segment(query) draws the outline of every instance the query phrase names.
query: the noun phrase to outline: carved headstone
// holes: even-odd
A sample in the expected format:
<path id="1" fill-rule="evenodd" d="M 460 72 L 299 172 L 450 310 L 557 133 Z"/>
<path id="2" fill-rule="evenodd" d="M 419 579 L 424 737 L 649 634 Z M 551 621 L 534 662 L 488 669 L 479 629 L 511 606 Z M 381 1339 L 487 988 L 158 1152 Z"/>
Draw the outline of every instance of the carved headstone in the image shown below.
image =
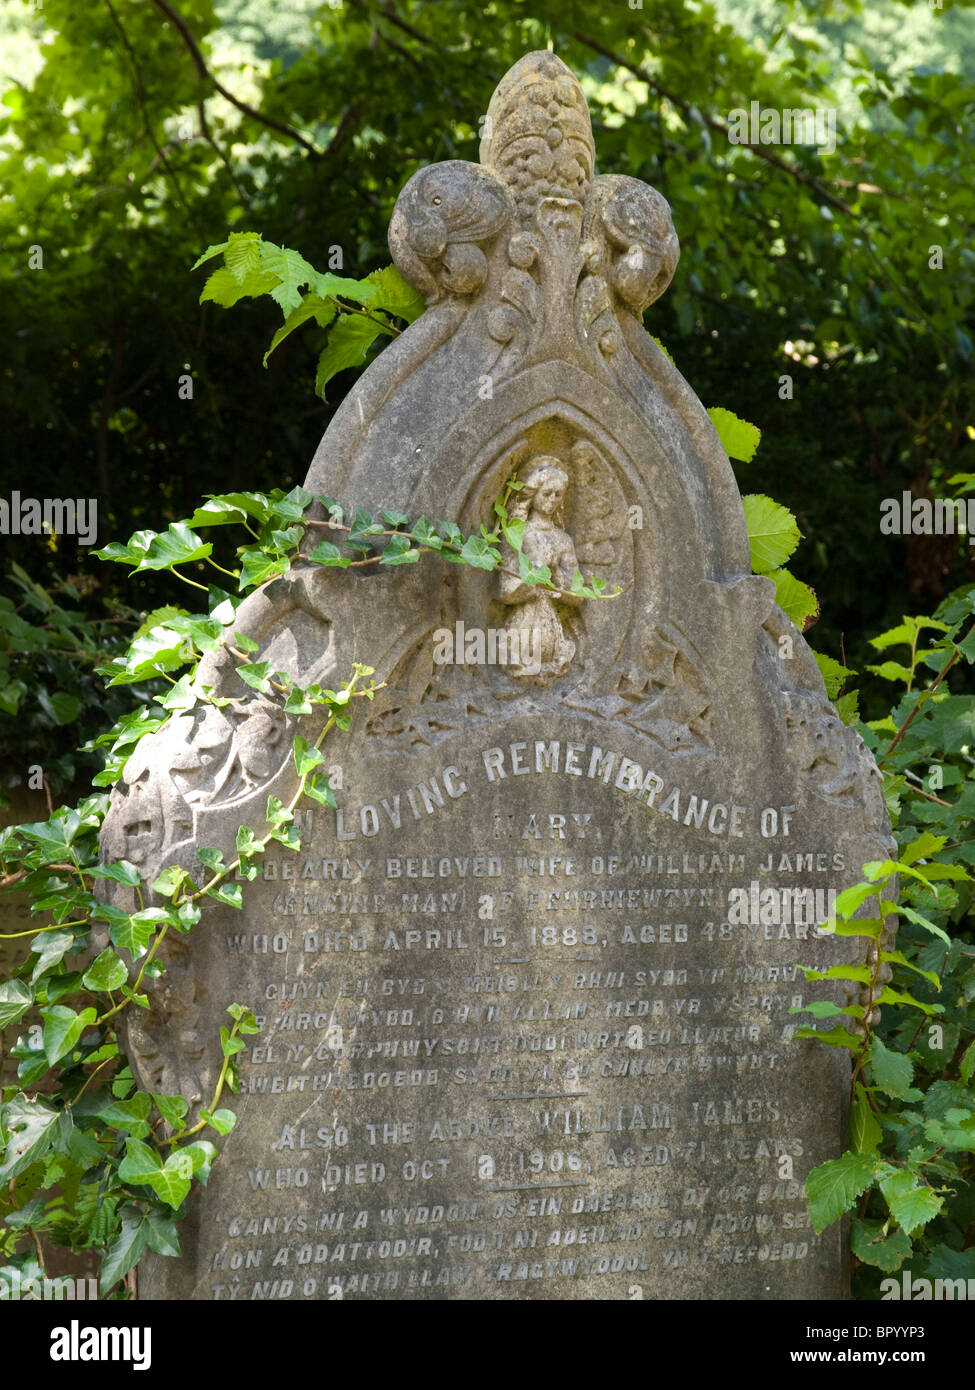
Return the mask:
<path id="1" fill-rule="evenodd" d="M 208 1098 L 220 1062 L 215 1038 L 228 1002 L 251 1004 L 263 1027 L 242 1057 L 238 1125 L 184 1225 L 185 1258 L 143 1261 L 144 1296 L 210 1298 L 800 1298 L 841 1296 L 846 1281 L 841 1228 L 816 1237 L 807 1224 L 803 1185 L 810 1168 L 843 1150 L 849 1071 L 847 1053 L 791 1038 L 807 988 L 796 966 L 850 960 L 858 944 L 817 934 L 827 890 L 845 887 L 891 843 L 877 771 L 859 738 L 838 720 L 804 639 L 775 604 L 773 581 L 752 575 L 742 505 L 730 464 L 699 400 L 641 323 L 676 269 L 679 248 L 665 199 L 637 179 L 596 175 L 589 115 L 579 83 L 554 54 L 529 53 L 503 79 L 492 100 L 479 164 L 453 160 L 419 170 L 399 195 L 388 237 L 396 265 L 427 298 L 427 311 L 366 371 L 339 410 L 314 459 L 305 487 L 348 503 L 449 519 L 476 534 L 513 474 L 523 485 L 510 502 L 531 561 L 549 565 L 560 594 L 520 583 L 516 564 L 492 573 L 435 563 L 340 572 L 304 562 L 241 609 L 239 625 L 260 644 L 259 656 L 303 682 L 338 683 L 367 661 L 386 687 L 326 749 L 342 770 L 339 808 L 300 811 L 301 851 L 268 853 L 239 913 L 217 906 L 169 958 L 147 1025 L 129 1027 L 130 1058 L 146 1088 Z M 246 690 L 225 651 L 204 661 L 197 680 L 235 703 L 198 708 L 140 746 L 113 798 L 103 850 L 154 873 L 210 844 L 231 852 L 238 824 L 261 825 L 267 796 L 293 794 L 292 738 L 321 728 Z M 729 922 L 729 892 L 750 887 L 811 890 L 787 922 Z M 578 600 L 568 591 L 576 567 L 621 591 L 614 599 Z"/>

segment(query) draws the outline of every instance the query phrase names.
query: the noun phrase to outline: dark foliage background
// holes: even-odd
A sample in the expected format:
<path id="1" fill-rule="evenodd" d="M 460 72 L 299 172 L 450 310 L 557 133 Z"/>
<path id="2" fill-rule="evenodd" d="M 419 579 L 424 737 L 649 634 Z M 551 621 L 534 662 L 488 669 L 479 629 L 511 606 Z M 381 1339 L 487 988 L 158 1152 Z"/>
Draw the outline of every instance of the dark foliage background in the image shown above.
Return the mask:
<path id="1" fill-rule="evenodd" d="M 202 493 L 298 483 L 351 374 L 333 381 L 323 402 L 312 391 L 320 330 L 295 333 L 262 369 L 261 358 L 280 317 L 266 297 L 227 310 L 197 302 L 205 272 L 189 273 L 197 254 L 232 230 L 255 229 L 325 269 L 331 248 L 341 247 L 344 274 L 360 275 L 388 261 L 384 232 L 399 188 L 422 163 L 477 156 L 478 123 L 497 79 L 525 50 L 550 44 L 583 78 L 592 109 L 601 171 L 625 171 L 658 187 L 670 201 L 684 253 L 673 287 L 646 317 L 706 405 L 726 405 L 765 432 L 756 461 L 738 468 L 743 491 L 765 491 L 794 510 L 806 539 L 792 565 L 822 601 L 814 646 L 859 668 L 873 656 L 866 639 L 910 612 L 931 612 L 945 593 L 975 573 L 964 539 L 880 535 L 879 500 L 903 492 L 950 495 L 949 479 L 972 466 L 973 228 L 975 205 L 971 135 L 975 34 L 968 4 L 754 0 L 715 8 L 668 0 L 605 4 L 590 0 L 356 0 L 276 6 L 268 0 L 45 0 L 40 9 L 15 1 L 0 21 L 7 91 L 0 133 L 0 201 L 3 461 L 1 495 L 98 497 L 100 545 L 190 514 Z M 14 783 L 43 752 L 61 781 L 75 770 L 67 749 L 105 724 L 104 688 L 51 638 L 53 654 L 31 650 L 15 620 L 43 621 L 40 608 L 15 583 L 0 620 L 0 706 L 0 747 Z M 3 551 L 72 611 L 99 623 L 118 600 L 143 609 L 172 598 L 169 586 L 103 565 L 69 539 L 6 538 Z M 736 147 L 727 140 L 728 113 L 755 100 L 763 107 L 835 107 L 837 152 L 795 146 Z M 78 713 L 62 722 L 35 697 L 37 688 L 77 694 Z M 782 374 L 793 376 L 793 400 L 780 398 Z M 193 399 L 180 399 L 182 374 L 192 375 Z M 111 642 L 112 625 L 87 633 Z"/>

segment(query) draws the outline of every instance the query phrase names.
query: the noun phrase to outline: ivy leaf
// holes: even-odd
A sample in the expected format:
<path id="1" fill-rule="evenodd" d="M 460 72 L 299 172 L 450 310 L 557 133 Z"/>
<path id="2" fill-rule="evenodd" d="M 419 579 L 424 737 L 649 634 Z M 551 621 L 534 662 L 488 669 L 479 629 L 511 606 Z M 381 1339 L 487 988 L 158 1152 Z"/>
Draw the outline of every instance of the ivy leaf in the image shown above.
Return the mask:
<path id="1" fill-rule="evenodd" d="M 233 1112 L 227 1109 L 219 1109 L 212 1113 L 208 1109 L 201 1107 L 199 1113 L 201 1118 L 211 1125 L 221 1135 L 228 1135 L 235 1126 L 237 1117 Z"/>
<path id="2" fill-rule="evenodd" d="M 944 1200 L 928 1186 L 920 1184 L 915 1174 L 904 1170 L 897 1170 L 880 1179 L 880 1186 L 893 1217 L 908 1236 L 938 1215 Z"/>
<path id="3" fill-rule="evenodd" d="M 135 1206 L 127 1205 L 122 1210 L 123 1216 L 121 1229 L 108 1249 L 100 1271 L 100 1291 L 104 1297 L 118 1281 L 122 1279 L 139 1260 L 148 1242 L 149 1231 L 147 1217 Z"/>
<path id="4" fill-rule="evenodd" d="M 311 776 L 305 786 L 305 793 L 318 803 L 334 808 L 337 804 L 329 783 L 327 777 Z"/>
<path id="5" fill-rule="evenodd" d="M 109 992 L 117 989 L 128 980 L 128 970 L 125 964 L 111 948 L 106 948 L 95 960 L 83 975 L 82 982 L 88 990 Z"/>
<path id="6" fill-rule="evenodd" d="M 741 419 L 728 410 L 720 407 L 713 407 L 708 409 L 707 413 L 719 436 L 722 446 L 729 457 L 744 462 L 750 462 L 756 451 L 761 438 L 761 431 L 755 426 Z"/>
<path id="7" fill-rule="evenodd" d="M 151 1208 L 146 1215 L 147 1242 L 150 1248 L 160 1255 L 171 1257 L 180 1257 L 181 1252 L 175 1220 L 166 1217 L 160 1212 Z"/>
<path id="8" fill-rule="evenodd" d="M 324 762 L 324 756 L 317 748 L 309 748 L 306 740 L 299 735 L 294 738 L 293 756 L 299 777 L 303 776 Z"/>
<path id="9" fill-rule="evenodd" d="M 391 538 L 385 548 L 380 558 L 380 565 L 414 563 L 420 560 L 420 552 L 412 548 L 408 537 L 396 535 Z"/>
<path id="10" fill-rule="evenodd" d="M 0 984 L 0 1031 L 19 1021 L 31 1006 L 33 1002 L 33 995 L 30 989 L 20 981 L 12 980 Z"/>
<path id="11" fill-rule="evenodd" d="M 18 1094 L 0 1110 L 4 1126 L 9 1136 L 0 1169 L 0 1183 L 5 1184 L 28 1168 L 49 1149 L 54 1139 L 59 1119 L 59 1113 L 40 1099 Z"/>
<path id="12" fill-rule="evenodd" d="M 137 1092 L 128 1099 L 113 1099 L 95 1112 L 102 1122 L 137 1139 L 149 1134 L 149 1118 L 152 1107 L 151 1095 L 141 1092 Z"/>
<path id="13" fill-rule="evenodd" d="M 44 1050 L 48 1063 L 52 1066 L 62 1057 L 71 1051 L 80 1038 L 83 1031 L 95 1021 L 98 1012 L 93 1008 L 88 1008 L 77 1014 L 67 1006 L 55 1005 L 41 1011 L 41 1015 L 44 1020 Z"/>
<path id="14" fill-rule="evenodd" d="M 311 560 L 323 565 L 332 565 L 346 568 L 351 562 L 351 557 L 344 557 L 336 545 L 330 542 L 322 541 L 310 555 Z"/>
<path id="15" fill-rule="evenodd" d="M 878 1161 L 872 1155 L 847 1153 L 840 1158 L 828 1161 L 811 1171 L 806 1182 L 806 1193 L 809 1203 L 809 1213 L 815 1232 L 819 1234 L 835 1221 L 841 1218 L 854 1202 L 873 1182 Z"/>
<path id="16" fill-rule="evenodd" d="M 222 903 L 238 910 L 242 910 L 242 891 L 240 885 L 236 883 L 231 884 L 223 883 L 217 887 L 206 889 L 206 895 Z"/>
<path id="17" fill-rule="evenodd" d="M 74 933 L 71 931 L 41 932 L 31 940 L 30 947 L 32 952 L 37 952 L 38 957 L 32 972 L 31 985 L 36 984 L 42 975 L 58 964 L 74 945 Z"/>
<path id="18" fill-rule="evenodd" d="M 259 549 L 252 549 L 244 552 L 241 557 L 241 571 L 239 581 L 240 591 L 254 587 L 289 571 L 291 562 L 288 555 L 271 556 Z"/>
<path id="19" fill-rule="evenodd" d="M 753 570 L 757 574 L 767 574 L 780 568 L 794 551 L 801 537 L 795 518 L 785 507 L 762 494 L 751 494 L 742 499 L 748 531 Z"/>
<path id="20" fill-rule="evenodd" d="M 152 1100 L 165 1120 L 174 1130 L 180 1127 L 189 1109 L 189 1103 L 186 1098 L 176 1095 L 168 1095 L 150 1092 Z"/>

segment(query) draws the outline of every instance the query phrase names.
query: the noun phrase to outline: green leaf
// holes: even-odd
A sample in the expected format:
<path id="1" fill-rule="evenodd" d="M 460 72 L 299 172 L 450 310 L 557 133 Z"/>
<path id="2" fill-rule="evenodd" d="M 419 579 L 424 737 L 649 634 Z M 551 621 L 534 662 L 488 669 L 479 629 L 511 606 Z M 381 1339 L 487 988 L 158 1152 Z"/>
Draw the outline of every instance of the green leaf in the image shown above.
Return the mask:
<path id="1" fill-rule="evenodd" d="M 114 920 L 110 928 L 110 940 L 117 948 L 127 950 L 135 960 L 146 952 L 156 929 L 156 924 L 161 914 L 160 910 L 147 909 L 131 915 L 126 915 L 123 920 Z"/>
<path id="2" fill-rule="evenodd" d="M 925 830 L 918 838 L 914 840 L 905 848 L 901 850 L 898 857 L 902 863 L 914 864 L 921 860 L 930 858 L 941 850 L 947 842 L 947 836 L 937 836 Z"/>
<path id="3" fill-rule="evenodd" d="M 99 878 L 109 879 L 131 887 L 138 887 L 142 881 L 138 868 L 128 861 L 122 860 L 115 863 L 86 869 L 87 873 L 94 877 Z"/>
<path id="4" fill-rule="evenodd" d="M 241 570 L 238 589 L 242 592 L 288 572 L 292 563 L 288 555 L 272 556 L 259 549 L 252 549 L 244 552 L 241 557 Z"/>
<path id="5" fill-rule="evenodd" d="M 147 1242 L 150 1248 L 160 1255 L 171 1257 L 180 1257 L 181 1252 L 175 1220 L 166 1217 L 158 1210 L 150 1209 L 146 1215 Z"/>
<path id="6" fill-rule="evenodd" d="M 309 748 L 307 741 L 299 735 L 294 738 L 293 754 L 296 767 L 299 776 L 303 776 L 324 762 L 324 756 L 317 748 Z"/>
<path id="7" fill-rule="evenodd" d="M 858 1082 L 855 1088 L 855 1097 L 851 1109 L 851 1140 L 854 1152 L 861 1154 L 869 1154 L 876 1153 L 882 1138 L 882 1130 L 871 1109 L 868 1094 L 862 1085 Z"/>
<path id="8" fill-rule="evenodd" d="M 426 307 L 426 301 L 421 294 L 406 282 L 395 265 L 389 265 L 368 275 L 365 279 L 365 284 L 377 286 L 375 298 L 371 300 L 372 305 L 411 323 L 423 313 Z"/>
<path id="9" fill-rule="evenodd" d="M 71 931 L 41 932 L 31 940 L 30 950 L 37 953 L 37 960 L 32 971 L 31 984 L 36 984 L 43 974 L 59 963 L 74 945 L 74 933 Z"/>
<path id="10" fill-rule="evenodd" d="M 278 277 L 263 270 L 252 271 L 246 274 L 242 280 L 238 280 L 229 267 L 223 266 L 212 273 L 206 282 L 200 295 L 200 303 L 212 301 L 226 308 L 233 307 L 241 298 L 258 296 L 268 293 L 274 294 L 279 286 Z"/>
<path id="11" fill-rule="evenodd" d="M 305 793 L 320 804 L 334 808 L 337 803 L 326 776 L 313 775 L 305 784 Z"/>
<path id="12" fill-rule="evenodd" d="M 0 1030 L 18 1022 L 33 1004 L 33 992 L 22 982 L 15 980 L 9 980 L 0 984 Z"/>
<path id="13" fill-rule="evenodd" d="M 304 296 L 299 303 L 288 315 L 283 325 L 275 332 L 270 345 L 264 355 L 263 362 L 265 368 L 271 354 L 295 329 L 312 319 L 322 328 L 328 327 L 338 312 L 334 301 L 323 299 L 318 294 L 310 293 Z"/>
<path id="14" fill-rule="evenodd" d="M 149 1118 L 152 1107 L 151 1095 L 141 1092 L 137 1092 L 127 1099 L 113 1099 L 99 1109 L 96 1113 L 103 1123 L 137 1138 L 143 1137 L 149 1133 Z"/>
<path id="15" fill-rule="evenodd" d="M 874 1035 L 871 1041 L 867 1063 L 867 1068 L 871 1081 L 887 1095 L 896 1099 L 903 1099 L 912 1086 L 914 1071 L 910 1058 L 902 1054 L 891 1051 L 878 1036 Z"/>
<path id="16" fill-rule="evenodd" d="M 147 1218 L 137 1208 L 128 1205 L 122 1209 L 123 1217 L 121 1229 L 115 1239 L 109 1247 L 100 1271 L 100 1290 L 103 1296 L 108 1294 L 115 1284 L 122 1279 L 139 1260 L 145 1249 L 150 1234 Z"/>
<path id="17" fill-rule="evenodd" d="M 815 593 L 810 587 L 794 577 L 788 570 L 779 568 L 771 572 L 769 576 L 774 580 L 776 588 L 776 603 L 801 632 L 811 625 L 819 613 L 819 604 Z"/>
<path id="18" fill-rule="evenodd" d="M 189 1103 L 186 1098 L 176 1095 L 168 1095 L 150 1092 L 152 1100 L 167 1123 L 174 1129 L 179 1129 L 189 1109 Z"/>
<path id="19" fill-rule="evenodd" d="M 235 1126 L 237 1118 L 233 1111 L 225 1109 L 219 1109 L 212 1113 L 208 1110 L 201 1107 L 199 1116 L 206 1121 L 221 1135 L 229 1134 Z"/>
<path id="20" fill-rule="evenodd" d="M 111 948 L 106 948 L 95 960 L 83 975 L 82 982 L 88 990 L 109 992 L 117 989 L 128 980 L 128 971 L 126 965 Z"/>
<path id="21" fill-rule="evenodd" d="M 846 1153 L 840 1158 L 828 1161 L 812 1170 L 807 1179 L 805 1189 L 809 1204 L 809 1213 L 815 1232 L 819 1234 L 835 1221 L 840 1219 L 856 1200 L 874 1181 L 877 1161 L 873 1156 L 866 1154 Z"/>
<path id="22" fill-rule="evenodd" d="M 959 1067 L 959 1074 L 963 1083 L 967 1086 L 971 1084 L 972 1079 L 975 1074 L 975 1041 L 966 1050 L 962 1057 Z"/>
<path id="23" fill-rule="evenodd" d="M 49 1064 L 52 1065 L 72 1050 L 86 1028 L 96 1021 L 97 1013 L 94 1008 L 88 1008 L 77 1014 L 67 1006 L 55 1005 L 41 1011 L 41 1015 L 44 1020 L 44 1052 Z"/>
<path id="24" fill-rule="evenodd" d="M 852 1223 L 851 1242 L 853 1253 L 862 1262 L 880 1269 L 887 1274 L 896 1271 L 911 1254 L 913 1247 L 910 1237 L 903 1230 L 896 1230 L 889 1236 L 885 1234 L 887 1223 L 875 1222 L 865 1222 L 855 1217 Z"/>
<path id="25" fill-rule="evenodd" d="M 262 242 L 260 246 L 260 271 L 273 275 L 278 282 L 268 291 L 287 317 L 302 303 L 300 291 L 303 286 L 315 286 L 320 275 L 299 252 L 267 242 Z"/>
<path id="26" fill-rule="evenodd" d="M 322 396 L 329 381 L 340 372 L 348 368 L 361 365 L 374 341 L 383 330 L 382 325 L 374 320 L 358 314 L 345 314 L 330 328 L 328 341 L 319 358 L 315 384 L 316 393 Z"/>
<path id="27" fill-rule="evenodd" d="M 223 883 L 216 887 L 206 889 L 206 895 L 222 903 L 238 910 L 242 909 L 242 891 L 240 885 L 236 883 L 231 884 Z"/>
<path id="28" fill-rule="evenodd" d="M 238 284 L 242 284 L 250 273 L 257 271 L 260 265 L 261 253 L 260 248 L 261 234 L 252 232 L 239 232 L 230 234 L 224 248 L 224 263 Z"/>
<path id="29" fill-rule="evenodd" d="M 707 413 L 719 436 L 722 446 L 729 457 L 744 462 L 750 462 L 755 453 L 761 438 L 761 431 L 755 426 L 741 419 L 728 410 L 720 407 L 713 407 L 708 409 Z"/>
<path id="30" fill-rule="evenodd" d="M 856 674 L 852 669 L 846 667 L 834 659 L 822 653 L 812 652 L 824 681 L 828 698 L 832 701 L 836 699 L 846 679 L 850 676 Z"/>
<path id="31" fill-rule="evenodd" d="M 245 1045 L 239 1037 L 231 1035 L 230 1031 L 225 1026 L 221 1026 L 220 1033 L 221 1045 L 224 1056 L 229 1057 L 238 1053 L 244 1049 Z"/>
<path id="32" fill-rule="evenodd" d="M 748 530 L 752 564 L 755 573 L 764 574 L 779 569 L 794 551 L 800 539 L 800 533 L 795 518 L 785 507 L 762 494 L 752 494 L 742 498 Z"/>
<path id="33" fill-rule="evenodd" d="M 943 1205 L 943 1200 L 929 1186 L 920 1184 L 916 1175 L 908 1171 L 898 1170 L 880 1179 L 880 1187 L 887 1201 L 892 1215 L 908 1236 L 938 1215 Z"/>
<path id="34" fill-rule="evenodd" d="M 9 1136 L 0 1169 L 0 1183 L 6 1184 L 36 1162 L 50 1147 L 55 1137 L 60 1114 L 42 1100 L 21 1094 L 16 1096 L 0 1109 L 3 1125 Z"/>
<path id="35" fill-rule="evenodd" d="M 352 557 L 344 557 L 336 545 L 330 542 L 322 541 L 310 555 L 311 560 L 320 564 L 347 567 L 352 561 Z"/>

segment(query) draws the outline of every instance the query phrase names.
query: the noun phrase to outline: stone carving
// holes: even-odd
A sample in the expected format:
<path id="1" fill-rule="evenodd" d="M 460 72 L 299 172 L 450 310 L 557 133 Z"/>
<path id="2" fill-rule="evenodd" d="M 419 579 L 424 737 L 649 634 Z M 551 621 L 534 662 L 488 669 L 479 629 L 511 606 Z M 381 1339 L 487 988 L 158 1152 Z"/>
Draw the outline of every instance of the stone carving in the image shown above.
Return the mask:
<path id="1" fill-rule="evenodd" d="M 880 832 L 879 844 L 886 850 L 888 839 L 883 833 L 887 818 L 882 789 L 882 777 L 871 754 L 856 730 L 845 726 L 834 708 L 822 694 L 808 690 L 782 692 L 790 749 L 799 771 L 817 795 L 838 806 L 861 809 L 865 828 L 875 833 Z"/>
<path id="2" fill-rule="evenodd" d="M 158 737 L 143 738 L 127 764 L 103 826 L 102 843 L 117 858 L 127 858 L 151 876 L 178 846 L 191 841 L 202 810 L 235 808 L 268 784 L 290 755 L 289 728 L 293 722 L 271 701 L 256 696 L 223 710 L 207 704 L 171 720 Z"/>
<path id="3" fill-rule="evenodd" d="M 487 275 L 487 260 L 481 245 L 490 242 L 511 221 L 512 203 L 503 185 L 487 171 L 462 161 L 450 161 L 420 170 L 405 187 L 397 203 L 389 228 L 390 251 L 403 274 L 432 304 L 447 296 L 470 296 L 481 290 Z"/>
<path id="4" fill-rule="evenodd" d="M 530 677 L 542 687 L 566 671 L 577 649 L 562 624 L 565 611 L 579 607 L 582 599 L 569 592 L 578 566 L 572 538 L 561 528 L 562 512 L 569 478 L 556 458 L 538 454 L 528 464 L 520 491 L 509 507 L 510 520 L 523 523 L 522 553 L 533 566 L 546 566 L 561 592 L 557 598 L 549 590 L 522 582 L 517 576 L 518 555 L 510 546 L 505 546 L 506 569 L 499 574 L 498 598 L 513 611 L 505 624 L 508 634 L 516 637 L 522 660 L 508 668 L 513 677 Z M 526 653 L 532 654 L 530 662 L 523 661 Z"/>

